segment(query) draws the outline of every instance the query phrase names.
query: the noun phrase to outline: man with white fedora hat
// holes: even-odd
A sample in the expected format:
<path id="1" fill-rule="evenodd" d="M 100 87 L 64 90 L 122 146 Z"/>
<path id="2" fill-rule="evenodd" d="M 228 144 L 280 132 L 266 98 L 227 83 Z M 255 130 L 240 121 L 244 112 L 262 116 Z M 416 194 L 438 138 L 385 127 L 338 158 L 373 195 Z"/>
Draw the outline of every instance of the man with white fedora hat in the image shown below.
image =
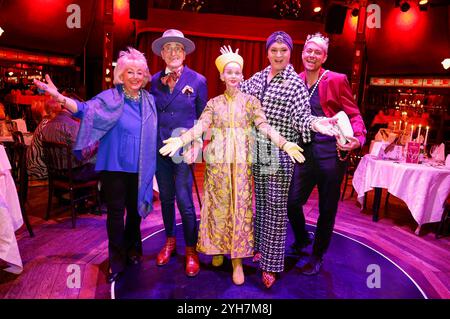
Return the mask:
<path id="1" fill-rule="evenodd" d="M 206 78 L 183 64 L 187 54 L 192 53 L 195 49 L 195 44 L 189 39 L 185 38 L 180 30 L 170 29 L 165 31 L 161 37 L 152 42 L 152 52 L 161 57 L 166 63 L 165 69 L 155 74 L 152 79 L 150 93 L 154 96 L 158 115 L 158 127 L 157 148 L 160 149 L 164 145 L 163 141 L 171 137 L 179 136 L 183 131 L 191 128 L 202 113 L 207 101 L 207 89 Z M 176 251 L 175 199 L 181 216 L 186 247 L 186 275 L 192 277 L 197 275 L 200 269 L 198 256 L 195 249 L 197 241 L 198 232 L 195 209 L 192 194 L 193 179 L 189 165 L 185 162 L 177 163 L 170 157 L 158 154 L 156 176 L 160 193 L 161 206 L 166 236 L 166 243 L 158 254 L 156 262 L 158 266 L 167 264 Z M 201 145 L 196 147 L 201 150 Z"/>

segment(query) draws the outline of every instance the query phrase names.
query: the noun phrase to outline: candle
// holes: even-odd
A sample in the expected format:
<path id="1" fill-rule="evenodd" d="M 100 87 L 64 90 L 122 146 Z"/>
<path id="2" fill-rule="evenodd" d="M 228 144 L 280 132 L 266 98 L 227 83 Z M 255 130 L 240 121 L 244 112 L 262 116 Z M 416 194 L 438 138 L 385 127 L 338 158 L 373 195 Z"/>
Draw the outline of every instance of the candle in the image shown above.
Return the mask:
<path id="1" fill-rule="evenodd" d="M 401 130 L 402 124 L 402 120 L 400 120 L 399 123 L 399 130 Z"/>
<path id="2" fill-rule="evenodd" d="M 427 126 L 426 129 L 426 131 L 424 143 L 424 148 L 426 146 L 427 142 L 428 135 L 429 131 L 429 126 Z"/>
<path id="3" fill-rule="evenodd" d="M 394 122 L 394 130 L 393 128 L 394 132 L 396 130 L 396 126 L 397 122 L 395 120 Z"/>
<path id="4" fill-rule="evenodd" d="M 412 143 L 413 137 L 414 125 L 411 125 L 410 139 L 409 139 Z"/>
<path id="5" fill-rule="evenodd" d="M 420 144 L 420 137 L 421 129 L 422 125 L 420 124 L 419 123 L 418 133 L 417 137 L 416 142 L 419 142 Z"/>

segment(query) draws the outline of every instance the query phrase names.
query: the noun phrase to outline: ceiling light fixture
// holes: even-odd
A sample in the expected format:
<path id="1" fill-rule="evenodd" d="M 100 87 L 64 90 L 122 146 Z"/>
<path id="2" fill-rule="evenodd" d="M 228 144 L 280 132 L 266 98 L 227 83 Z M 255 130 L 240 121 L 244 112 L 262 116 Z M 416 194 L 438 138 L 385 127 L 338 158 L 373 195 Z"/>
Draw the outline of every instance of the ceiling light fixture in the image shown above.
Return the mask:
<path id="1" fill-rule="evenodd" d="M 402 4 L 401 2 L 400 9 L 402 12 L 407 12 L 410 8 L 410 4 L 408 2 L 404 1 Z"/>
<path id="2" fill-rule="evenodd" d="M 419 6 L 419 10 L 422 11 L 426 11 L 428 10 L 429 2 L 428 0 L 419 0 L 418 4 Z"/>

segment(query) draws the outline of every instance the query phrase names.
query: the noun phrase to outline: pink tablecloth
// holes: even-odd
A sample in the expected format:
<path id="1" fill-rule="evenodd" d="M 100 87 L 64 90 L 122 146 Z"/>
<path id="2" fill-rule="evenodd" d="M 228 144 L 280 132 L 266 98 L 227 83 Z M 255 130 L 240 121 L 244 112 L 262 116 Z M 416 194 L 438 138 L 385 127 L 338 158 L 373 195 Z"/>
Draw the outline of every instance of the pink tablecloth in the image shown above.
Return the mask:
<path id="1" fill-rule="evenodd" d="M 4 260 L 9 265 L 5 270 L 12 273 L 19 274 L 23 271 L 23 267 L 21 258 L 15 235 L 15 231 L 19 229 L 23 224 L 19 200 L 14 182 L 10 172 L 11 167 L 4 149 L 3 145 L 0 145 L 0 259 Z"/>
<path id="2" fill-rule="evenodd" d="M 450 169 L 443 166 L 438 168 L 422 164 L 397 163 L 392 161 L 379 160 L 371 155 L 365 155 L 361 160 L 354 174 L 353 181 L 353 185 L 358 195 L 358 201 L 362 203 L 365 193 L 376 187 L 387 189 L 393 195 L 403 200 L 406 204 L 415 220 L 420 226 L 427 223 L 436 222 L 440 222 L 443 211 L 443 206 L 450 191 Z"/>

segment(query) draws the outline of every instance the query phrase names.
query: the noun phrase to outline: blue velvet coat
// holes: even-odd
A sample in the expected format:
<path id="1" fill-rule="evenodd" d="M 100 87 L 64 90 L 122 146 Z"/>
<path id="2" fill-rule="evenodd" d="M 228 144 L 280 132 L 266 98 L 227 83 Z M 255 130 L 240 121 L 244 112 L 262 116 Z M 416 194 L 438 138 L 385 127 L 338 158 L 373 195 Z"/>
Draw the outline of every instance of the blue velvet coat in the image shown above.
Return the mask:
<path id="1" fill-rule="evenodd" d="M 170 93 L 169 87 L 161 83 L 161 77 L 165 76 L 165 71 L 161 71 L 155 74 L 152 79 L 150 93 L 154 96 L 155 100 L 158 117 L 158 135 L 157 144 L 158 149 L 163 146 L 162 141 L 171 137 L 173 131 L 178 129 L 173 136 L 180 136 L 179 129 L 189 129 L 194 126 L 194 121 L 198 119 L 203 111 L 207 101 L 207 89 L 206 78 L 200 74 L 184 66 L 182 73 L 172 93 Z M 190 87 L 193 92 L 188 93 Z"/>

